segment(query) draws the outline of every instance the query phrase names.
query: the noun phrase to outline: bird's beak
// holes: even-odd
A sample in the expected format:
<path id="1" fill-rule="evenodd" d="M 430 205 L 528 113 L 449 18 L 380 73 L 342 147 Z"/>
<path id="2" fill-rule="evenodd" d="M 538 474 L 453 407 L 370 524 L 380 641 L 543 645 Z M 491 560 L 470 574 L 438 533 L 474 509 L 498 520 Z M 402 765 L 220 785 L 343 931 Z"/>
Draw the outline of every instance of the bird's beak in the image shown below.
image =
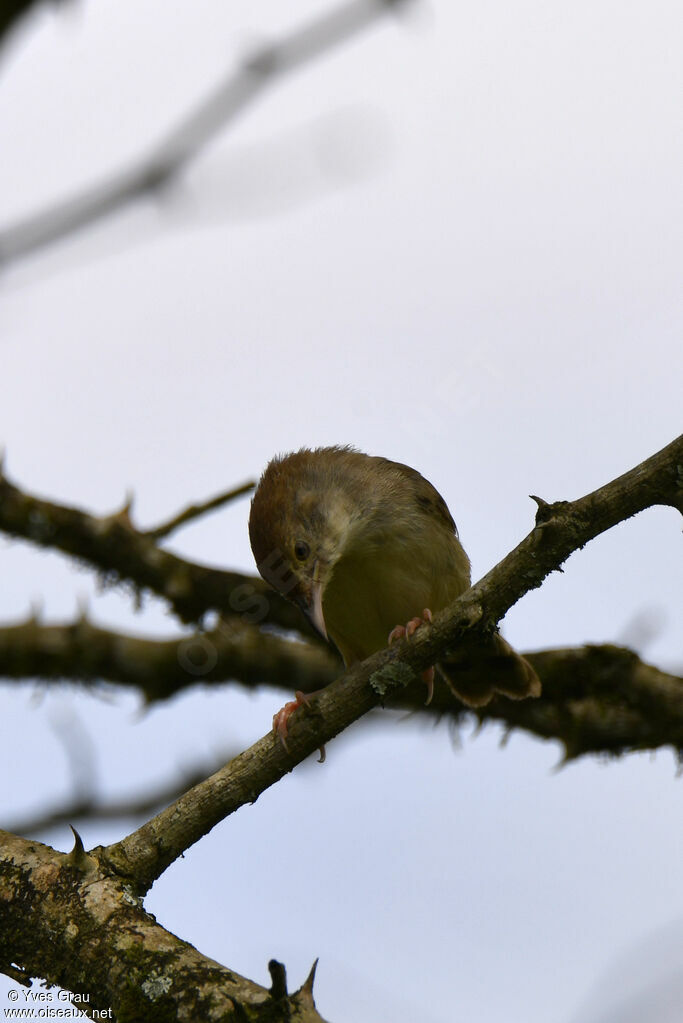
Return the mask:
<path id="1" fill-rule="evenodd" d="M 322 636 L 327 640 L 328 636 L 323 614 L 322 599 L 323 586 L 319 576 L 319 562 L 316 561 L 311 579 L 310 586 L 306 588 L 304 599 L 302 602 L 303 608 L 310 621 Z"/>
<path id="2" fill-rule="evenodd" d="M 316 628 L 327 641 L 328 637 L 322 607 L 322 584 L 318 581 L 314 581 L 311 592 L 311 608 L 309 614 L 311 621 Z"/>

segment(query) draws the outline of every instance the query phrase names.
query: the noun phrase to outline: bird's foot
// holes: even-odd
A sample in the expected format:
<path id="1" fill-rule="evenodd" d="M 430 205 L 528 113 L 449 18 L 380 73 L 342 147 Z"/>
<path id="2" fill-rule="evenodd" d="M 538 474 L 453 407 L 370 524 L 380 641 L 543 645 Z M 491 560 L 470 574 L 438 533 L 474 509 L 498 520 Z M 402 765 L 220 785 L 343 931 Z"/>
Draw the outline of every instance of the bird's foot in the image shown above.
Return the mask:
<path id="1" fill-rule="evenodd" d="M 288 727 L 288 721 L 292 714 L 300 707 L 311 708 L 311 701 L 309 697 L 314 694 L 305 694 L 300 691 L 296 691 L 294 700 L 286 703 L 273 717 L 273 724 L 272 731 L 279 739 L 284 749 L 289 752 L 287 743 Z M 323 763 L 326 757 L 325 749 L 324 745 L 319 748 L 320 757 L 318 762 Z"/>
<path id="2" fill-rule="evenodd" d="M 426 607 L 422 613 L 422 617 L 415 617 L 411 619 L 404 625 L 396 625 L 389 634 L 388 641 L 389 645 L 400 639 L 409 638 L 416 632 L 418 628 L 424 624 L 430 624 L 433 619 L 431 611 Z M 424 705 L 429 705 L 432 699 L 434 690 L 434 682 L 435 668 L 432 666 L 422 671 L 421 676 L 423 681 L 427 687 L 427 698 Z"/>
<path id="3" fill-rule="evenodd" d="M 399 639 L 411 637 L 421 625 L 431 623 L 433 618 L 431 611 L 427 607 L 422 611 L 422 616 L 418 616 L 411 619 L 404 625 L 398 625 L 390 632 L 387 643 L 391 644 Z"/>
<path id="4" fill-rule="evenodd" d="M 295 700 L 287 702 L 273 717 L 273 731 L 278 737 L 285 750 L 289 752 L 287 744 L 288 726 L 289 719 L 296 710 L 303 705 L 310 707 L 310 701 L 306 695 L 300 691 L 295 691 Z"/>

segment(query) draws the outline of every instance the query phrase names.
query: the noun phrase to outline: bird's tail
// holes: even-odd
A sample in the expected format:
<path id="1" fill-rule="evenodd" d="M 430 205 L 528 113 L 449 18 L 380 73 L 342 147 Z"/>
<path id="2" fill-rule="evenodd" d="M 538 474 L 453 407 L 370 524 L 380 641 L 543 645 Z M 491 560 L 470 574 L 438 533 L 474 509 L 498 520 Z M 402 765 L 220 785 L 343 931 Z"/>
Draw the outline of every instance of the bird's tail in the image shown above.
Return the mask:
<path id="1" fill-rule="evenodd" d="M 532 665 L 507 642 L 498 631 L 476 644 L 463 644 L 462 648 L 449 653 L 447 658 L 438 665 L 453 693 L 465 704 L 474 708 L 483 706 L 498 694 L 516 700 L 539 696 L 541 692 L 541 682 Z"/>

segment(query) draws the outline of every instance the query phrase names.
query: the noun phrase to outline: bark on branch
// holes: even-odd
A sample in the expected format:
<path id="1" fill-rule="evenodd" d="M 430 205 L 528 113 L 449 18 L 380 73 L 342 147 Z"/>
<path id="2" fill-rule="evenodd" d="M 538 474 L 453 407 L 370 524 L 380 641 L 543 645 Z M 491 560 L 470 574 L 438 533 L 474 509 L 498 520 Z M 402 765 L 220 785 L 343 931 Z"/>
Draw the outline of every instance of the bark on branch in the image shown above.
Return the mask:
<path id="1" fill-rule="evenodd" d="M 298 689 L 311 692 L 327 684 L 340 674 L 342 665 L 331 649 L 316 643 L 291 640 L 261 630 L 237 617 L 222 620 L 215 629 L 164 640 L 138 637 L 97 627 L 84 616 L 69 625 L 42 625 L 32 616 L 20 624 L 0 628 L 0 679 L 55 681 L 71 680 L 92 685 L 109 682 L 137 690 L 148 703 L 168 699 L 181 690 L 197 684 L 206 685 L 232 681 L 250 688 L 271 684 L 288 692 Z"/>
<path id="2" fill-rule="evenodd" d="M 29 976 L 39 976 L 74 993 L 76 1006 L 79 994 L 88 1009 L 106 1013 L 111 1010 L 118 1023 L 136 1023 L 148 1019 L 163 1023 L 175 1023 L 179 1020 L 210 1020 L 214 1023 L 242 1023 L 247 1019 L 264 1023 L 283 1023 L 295 1019 L 304 1023 L 325 1023 L 316 1010 L 312 994 L 312 977 L 292 996 L 280 989 L 274 993 L 209 959 L 165 929 L 143 909 L 140 899 L 126 882 L 102 870 L 97 858 L 85 852 L 78 836 L 72 853 L 62 854 L 42 844 L 0 831 L 0 970 L 27 984 Z"/>

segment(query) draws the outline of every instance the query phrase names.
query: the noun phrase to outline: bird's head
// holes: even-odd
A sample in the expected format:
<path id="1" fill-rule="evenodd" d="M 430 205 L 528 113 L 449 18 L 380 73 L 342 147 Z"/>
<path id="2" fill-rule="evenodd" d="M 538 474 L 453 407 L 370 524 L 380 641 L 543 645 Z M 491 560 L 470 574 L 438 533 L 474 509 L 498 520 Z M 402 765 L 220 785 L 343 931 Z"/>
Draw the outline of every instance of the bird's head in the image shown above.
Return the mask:
<path id="1" fill-rule="evenodd" d="M 341 556 L 354 518 L 353 501 L 345 488 L 338 486 L 334 465 L 345 449 L 303 450 L 273 459 L 263 473 L 251 504 L 249 527 L 251 545 L 259 572 L 270 585 L 300 607 L 323 636 L 328 638 L 323 612 L 323 595 L 336 563 Z"/>

